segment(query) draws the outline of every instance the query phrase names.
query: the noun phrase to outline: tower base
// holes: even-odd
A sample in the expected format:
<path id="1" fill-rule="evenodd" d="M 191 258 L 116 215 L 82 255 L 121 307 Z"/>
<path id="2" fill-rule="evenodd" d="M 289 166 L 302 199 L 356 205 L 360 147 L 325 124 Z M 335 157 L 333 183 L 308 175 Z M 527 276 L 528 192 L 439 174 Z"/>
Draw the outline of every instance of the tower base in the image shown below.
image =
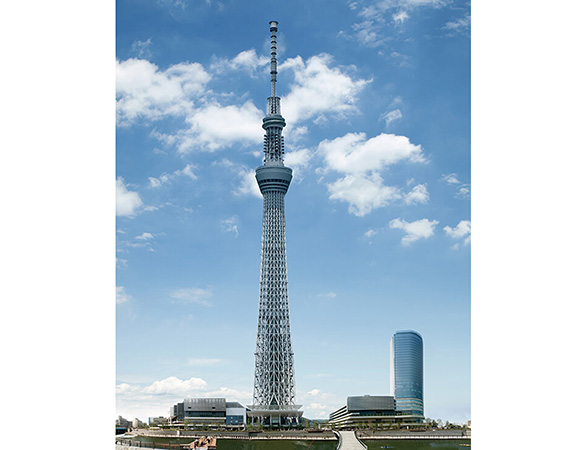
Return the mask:
<path id="1" fill-rule="evenodd" d="M 246 413 L 251 425 L 275 428 L 294 428 L 300 426 L 300 419 L 304 413 L 298 409 L 303 405 L 295 405 L 289 406 L 279 409 L 272 409 L 266 408 L 256 405 L 248 405 L 249 411 Z"/>

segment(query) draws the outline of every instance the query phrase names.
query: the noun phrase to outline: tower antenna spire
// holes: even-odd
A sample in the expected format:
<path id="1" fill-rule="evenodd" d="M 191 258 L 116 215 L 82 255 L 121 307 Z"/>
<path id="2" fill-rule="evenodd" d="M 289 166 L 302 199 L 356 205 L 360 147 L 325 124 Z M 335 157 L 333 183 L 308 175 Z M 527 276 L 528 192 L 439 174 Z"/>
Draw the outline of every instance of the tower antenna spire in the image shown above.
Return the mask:
<path id="1" fill-rule="evenodd" d="M 277 71 L 277 34 L 276 36 L 278 21 L 270 21 L 271 43 L 271 90 L 271 97 L 276 97 L 276 85 L 277 77 L 276 79 Z"/>

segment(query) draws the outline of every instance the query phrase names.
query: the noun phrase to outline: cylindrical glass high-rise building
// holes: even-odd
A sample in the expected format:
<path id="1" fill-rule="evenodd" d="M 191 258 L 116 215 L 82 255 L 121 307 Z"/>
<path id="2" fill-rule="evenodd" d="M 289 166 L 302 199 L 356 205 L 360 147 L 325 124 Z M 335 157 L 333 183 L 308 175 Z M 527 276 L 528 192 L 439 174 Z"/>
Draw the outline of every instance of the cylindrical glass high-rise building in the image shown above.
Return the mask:
<path id="1" fill-rule="evenodd" d="M 391 363 L 390 366 L 390 394 L 395 397 L 396 409 L 399 413 L 405 416 L 410 416 L 406 420 L 415 418 L 421 421 L 424 417 L 423 388 L 423 341 L 421 335 L 415 331 L 409 330 L 396 332 L 392 338 L 390 344 Z"/>

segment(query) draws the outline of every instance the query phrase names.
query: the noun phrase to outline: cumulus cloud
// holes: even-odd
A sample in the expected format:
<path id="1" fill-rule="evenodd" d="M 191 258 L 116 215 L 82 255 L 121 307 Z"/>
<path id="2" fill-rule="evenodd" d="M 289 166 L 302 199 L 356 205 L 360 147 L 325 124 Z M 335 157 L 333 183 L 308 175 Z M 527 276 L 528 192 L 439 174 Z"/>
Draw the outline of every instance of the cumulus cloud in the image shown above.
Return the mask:
<path id="1" fill-rule="evenodd" d="M 378 173 L 374 172 L 369 176 L 358 174 L 348 175 L 334 182 L 327 185 L 331 200 L 337 200 L 349 203 L 348 212 L 361 217 L 369 213 L 374 209 L 387 205 L 394 200 L 402 198 L 398 188 L 383 185 L 383 181 L 381 177 Z"/>
<path id="2" fill-rule="evenodd" d="M 185 398 L 207 397 L 224 397 L 231 401 L 237 401 L 243 404 L 249 404 L 253 395 L 249 392 L 229 387 L 212 387 L 204 379 L 195 377 L 188 379 L 181 379 L 170 375 L 170 377 L 145 385 L 120 382 L 116 387 L 117 413 L 128 418 L 133 417 L 146 418 L 150 416 L 166 416 L 169 406 L 181 401 Z M 197 366 L 218 364 L 220 360 L 202 359 L 193 359 Z"/>
<path id="3" fill-rule="evenodd" d="M 144 59 L 130 59 L 117 62 L 117 122 L 119 126 L 129 126 L 139 121 L 152 122 L 168 117 L 182 118 L 184 125 L 176 131 L 154 130 L 151 135 L 167 146 L 174 147 L 180 154 L 196 150 L 214 151 L 234 145 L 246 146 L 259 144 L 263 138 L 261 123 L 264 112 L 256 107 L 251 100 L 236 104 L 224 104 L 224 97 L 236 101 L 239 97 L 217 93 L 207 87 L 214 74 L 230 71 L 243 72 L 255 77 L 257 72 L 268 64 L 269 58 L 258 55 L 253 48 L 242 52 L 232 59 L 214 59 L 208 73 L 200 63 L 179 63 L 164 70 Z M 355 69 L 351 67 L 334 67 L 330 55 L 323 54 L 312 57 L 305 61 L 299 56 L 287 60 L 279 66 L 279 70 L 288 72 L 294 77 L 288 95 L 282 99 L 283 114 L 288 121 L 288 128 L 296 128 L 298 138 L 307 132 L 307 126 L 299 124 L 310 119 L 320 124 L 329 118 L 343 117 L 358 111 L 355 104 L 358 94 L 369 81 L 358 79 L 351 74 Z M 163 183 L 162 179 L 151 177 L 150 187 L 160 187 Z"/>
<path id="4" fill-rule="evenodd" d="M 364 216 L 374 209 L 385 206 L 396 200 L 403 199 L 407 204 L 426 203 L 429 197 L 425 185 L 417 185 L 409 194 L 403 195 L 398 187 L 386 186 L 379 172 L 389 166 L 404 161 L 415 163 L 422 163 L 426 162 L 421 146 L 412 144 L 407 137 L 383 133 L 367 140 L 365 133 L 349 133 L 344 136 L 331 140 L 323 140 L 318 147 L 318 154 L 322 156 L 325 165 L 323 172 L 334 171 L 346 176 L 327 184 L 331 199 L 343 201 L 349 203 L 349 213 L 359 216 Z"/>
<path id="5" fill-rule="evenodd" d="M 316 388 L 306 392 L 298 392 L 297 394 L 299 402 L 304 404 L 305 415 L 308 414 L 308 417 L 315 418 L 327 418 L 330 412 L 337 409 L 340 405 L 341 401 L 335 394 L 323 391 L 317 388 Z"/>
<path id="6" fill-rule="evenodd" d="M 129 191 L 126 186 L 122 177 L 118 177 L 116 181 L 116 216 L 126 216 L 130 217 L 135 215 L 137 209 L 143 205 L 143 203 L 138 193 L 133 191 Z"/>
<path id="7" fill-rule="evenodd" d="M 302 149 L 290 151 L 285 153 L 284 158 L 284 164 L 289 167 L 293 169 L 293 178 L 298 181 L 302 180 L 301 179 L 302 171 L 309 166 L 310 161 L 313 155 L 311 151 L 306 148 L 302 148 Z"/>
<path id="8" fill-rule="evenodd" d="M 203 306 L 212 306 L 212 303 L 208 301 L 213 295 L 210 289 L 205 289 L 193 287 L 189 288 L 179 289 L 175 290 L 170 293 L 170 297 L 171 297 L 180 303 L 194 303 L 199 304 Z"/>
<path id="9" fill-rule="evenodd" d="M 204 105 L 192 111 L 185 119 L 187 127 L 174 134 L 168 134 L 157 132 L 151 134 L 168 146 L 175 146 L 178 152 L 185 153 L 198 149 L 212 151 L 222 148 L 231 146 L 235 143 L 243 145 L 258 144 L 263 140 L 263 134 L 261 128 L 262 118 L 264 113 L 255 106 L 252 101 L 248 100 L 243 105 L 231 105 L 223 106 L 216 101 Z"/>
<path id="10" fill-rule="evenodd" d="M 279 71 L 291 71 L 294 77 L 289 94 L 281 99 L 282 113 L 291 126 L 310 119 L 322 118 L 323 115 L 342 116 L 358 111 L 355 104 L 358 94 L 370 80 L 357 80 L 350 76 L 344 68 L 332 67 L 332 57 L 326 53 L 310 57 L 306 62 L 299 56 L 288 59 L 279 66 Z"/>
<path id="11" fill-rule="evenodd" d="M 460 239 L 464 238 L 464 245 L 468 245 L 471 240 L 471 220 L 461 220 L 456 227 L 453 228 L 449 226 L 445 226 L 444 229 L 445 233 L 450 237 L 454 239 Z M 457 244 L 452 247 L 454 249 L 458 249 Z"/>
<path id="12" fill-rule="evenodd" d="M 367 140 L 365 133 L 349 133 L 332 141 L 324 140 L 319 144 L 318 151 L 324 158 L 328 168 L 344 173 L 358 173 L 368 171 L 376 171 L 393 164 L 406 160 L 415 163 L 421 163 L 426 161 L 423 155 L 421 146 L 412 144 L 408 137 L 383 133 Z"/>
<path id="13" fill-rule="evenodd" d="M 214 73 L 220 74 L 229 71 L 243 71 L 247 73 L 252 77 L 256 77 L 259 71 L 266 67 L 270 62 L 270 58 L 267 56 L 258 56 L 255 49 L 250 49 L 240 52 L 237 56 L 232 59 L 222 58 L 215 58 L 210 66 L 210 70 Z"/>
<path id="14" fill-rule="evenodd" d="M 181 116 L 192 110 L 194 104 L 193 99 L 202 94 L 211 78 L 200 63 L 182 63 L 171 66 L 163 72 L 155 64 L 143 59 L 129 59 L 124 61 L 117 61 L 116 80 L 117 108 L 117 123 L 122 126 L 131 124 L 139 119 L 154 121 L 167 116 Z"/>
<path id="15" fill-rule="evenodd" d="M 143 389 L 143 393 L 156 394 L 183 394 L 187 395 L 188 392 L 199 390 L 207 387 L 207 382 L 200 378 L 195 378 L 193 377 L 187 380 L 182 380 L 176 377 L 169 377 L 160 381 L 156 381 Z"/>
<path id="16" fill-rule="evenodd" d="M 250 195 L 261 199 L 262 195 L 255 177 L 255 171 L 251 169 L 241 168 L 238 173 L 240 179 L 240 183 L 238 187 L 234 190 L 234 194 L 241 196 Z"/>
<path id="17" fill-rule="evenodd" d="M 420 239 L 427 239 L 433 235 L 435 227 L 439 222 L 435 220 L 422 219 L 412 222 L 407 222 L 397 217 L 389 222 L 389 227 L 393 229 L 401 229 L 406 233 L 402 239 L 402 244 L 407 246 Z"/>
<path id="18" fill-rule="evenodd" d="M 417 204 L 419 203 L 424 204 L 428 202 L 430 196 L 427 190 L 426 184 L 419 184 L 414 187 L 409 193 L 405 194 L 404 199 L 405 203 L 409 205 L 413 204 Z"/>

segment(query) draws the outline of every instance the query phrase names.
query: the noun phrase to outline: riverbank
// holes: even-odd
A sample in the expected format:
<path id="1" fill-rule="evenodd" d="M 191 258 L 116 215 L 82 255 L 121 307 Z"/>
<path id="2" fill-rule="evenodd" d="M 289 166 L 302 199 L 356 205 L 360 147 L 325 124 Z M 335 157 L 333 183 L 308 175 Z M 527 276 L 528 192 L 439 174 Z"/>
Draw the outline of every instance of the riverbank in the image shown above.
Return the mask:
<path id="1" fill-rule="evenodd" d="M 310 432 L 297 430 L 277 431 L 264 431 L 260 432 L 246 431 L 194 431 L 172 430 L 134 430 L 131 434 L 135 436 L 167 438 L 189 438 L 194 439 L 205 436 L 211 436 L 219 439 L 264 440 L 326 440 L 338 440 L 332 431 L 320 431 Z"/>

